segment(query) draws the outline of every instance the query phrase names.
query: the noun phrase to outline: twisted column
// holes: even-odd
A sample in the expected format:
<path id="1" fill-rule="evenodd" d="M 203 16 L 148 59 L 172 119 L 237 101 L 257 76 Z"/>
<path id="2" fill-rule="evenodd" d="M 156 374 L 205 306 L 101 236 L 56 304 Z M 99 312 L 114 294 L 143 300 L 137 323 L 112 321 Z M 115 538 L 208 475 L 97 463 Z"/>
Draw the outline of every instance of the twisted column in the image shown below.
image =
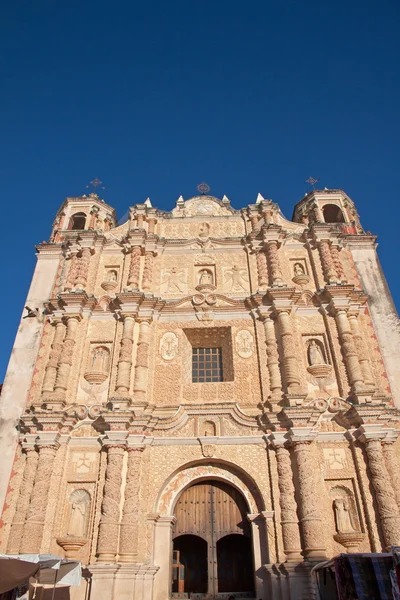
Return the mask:
<path id="1" fill-rule="evenodd" d="M 325 557 L 326 550 L 322 542 L 323 536 L 323 523 L 319 506 L 320 506 L 318 489 L 316 479 L 316 470 L 310 449 L 311 440 L 305 440 L 292 441 L 298 474 L 299 509 L 300 521 L 303 535 L 304 547 L 304 557 L 310 560 L 317 560 Z"/>
<path id="2" fill-rule="evenodd" d="M 51 478 L 53 470 L 53 466 L 59 444 L 55 441 L 51 443 L 47 443 L 44 441 L 39 441 L 37 445 L 39 449 L 39 453 L 36 472 L 35 472 L 33 488 L 30 503 L 27 511 L 27 515 L 23 530 L 23 534 L 20 546 L 20 553 L 39 553 L 43 535 Z M 32 471 L 34 460 L 32 457 Z"/>
<path id="3" fill-rule="evenodd" d="M 396 499 L 396 495 L 393 489 L 391 479 L 385 464 L 381 441 L 380 439 L 372 438 L 364 434 L 359 439 L 364 443 L 368 461 L 372 484 L 374 488 L 382 529 L 385 547 L 388 551 L 391 545 L 398 545 L 400 542 L 400 514 L 398 505 Z"/>
<path id="4" fill-rule="evenodd" d="M 65 291 L 70 291 L 74 286 L 77 274 L 77 263 L 78 265 L 77 251 L 75 251 L 70 253 L 69 264 L 69 269 L 66 281 L 64 288 Z"/>
<path id="5" fill-rule="evenodd" d="M 359 362 L 357 353 L 349 323 L 346 309 L 342 308 L 337 308 L 335 311 L 335 318 L 342 350 L 352 391 L 357 392 L 363 383 L 363 377 Z"/>
<path id="6" fill-rule="evenodd" d="M 139 288 L 140 266 L 141 248 L 137 246 L 132 248 L 131 255 L 130 265 L 127 286 L 137 290 Z"/>
<path id="7" fill-rule="evenodd" d="M 67 390 L 71 367 L 72 366 L 74 349 L 75 345 L 75 340 L 80 319 L 80 315 L 73 315 L 66 317 L 67 322 L 66 333 L 58 365 L 57 373 L 55 382 L 54 391 L 59 393 L 63 396 Z"/>
<path id="8" fill-rule="evenodd" d="M 264 208 L 263 212 L 262 210 L 262 214 L 264 221 L 265 225 L 269 226 L 270 225 L 272 224 L 273 220 L 273 213 L 272 209 Z"/>
<path id="9" fill-rule="evenodd" d="M 375 385 L 369 358 L 360 327 L 359 319 L 357 314 L 352 313 L 348 314 L 348 318 L 354 342 L 356 354 L 357 354 L 363 379 L 365 384 L 370 386 Z"/>
<path id="10" fill-rule="evenodd" d="M 319 249 L 322 267 L 325 279 L 328 284 L 332 284 L 337 282 L 337 278 L 336 271 L 333 259 L 331 253 L 331 248 L 329 242 L 326 240 L 321 240 L 318 245 Z"/>
<path id="11" fill-rule="evenodd" d="M 119 550 L 119 562 L 134 562 L 137 556 L 138 550 L 138 534 L 140 478 L 143 447 L 128 447 L 128 464 L 126 480 L 125 495 L 120 533 Z"/>
<path id="12" fill-rule="evenodd" d="M 266 241 L 266 249 L 269 265 L 270 278 L 270 282 L 271 286 L 276 286 L 283 285 L 283 278 L 280 263 L 278 251 L 278 242 L 274 240 Z"/>
<path id="13" fill-rule="evenodd" d="M 91 253 L 91 249 L 87 247 L 84 247 L 81 252 L 76 264 L 76 275 L 74 285 L 75 289 L 84 289 L 87 283 Z"/>
<path id="14" fill-rule="evenodd" d="M 270 400 L 272 404 L 276 404 L 281 400 L 282 392 L 281 375 L 279 365 L 279 358 L 275 330 L 274 320 L 270 316 L 265 318 L 263 322 L 265 331 L 266 340 L 267 364 L 269 375 L 269 379 L 271 394 Z"/>
<path id="15" fill-rule="evenodd" d="M 121 493 L 122 477 L 122 471 L 124 452 L 124 447 L 123 443 L 115 444 L 106 445 L 107 457 L 107 463 L 103 493 L 103 499 L 101 509 L 101 514 L 97 547 L 97 562 L 115 562 L 118 549 L 119 527 Z"/>
<path id="16" fill-rule="evenodd" d="M 339 281 L 343 281 L 345 277 L 345 276 L 342 263 L 340 259 L 339 252 L 339 247 L 336 245 L 332 244 L 330 248 L 331 254 L 332 259 L 336 274 Z"/>
<path id="17" fill-rule="evenodd" d="M 154 251 L 147 251 L 145 254 L 145 260 L 142 281 L 142 289 L 146 291 L 151 289 L 153 270 L 154 256 Z"/>
<path id="18" fill-rule="evenodd" d="M 62 320 L 57 320 L 55 323 L 55 328 L 53 340 L 49 357 L 46 367 L 44 379 L 42 387 L 42 392 L 52 392 L 54 388 L 57 372 L 57 367 L 62 353 L 63 343 L 66 327 Z"/>
<path id="19" fill-rule="evenodd" d="M 298 361 L 292 329 L 292 325 L 289 313 L 290 309 L 288 308 L 287 310 L 277 309 L 277 315 L 282 344 L 284 373 L 287 387 L 289 393 L 297 392 L 300 384 L 300 379 L 298 369 Z"/>
<path id="20" fill-rule="evenodd" d="M 284 551 L 288 561 L 294 561 L 298 562 L 302 560 L 301 551 L 301 544 L 298 519 L 297 514 L 297 505 L 295 499 L 295 490 L 293 480 L 293 475 L 289 450 L 284 446 L 283 442 L 274 439 L 273 444 L 276 453 L 278 476 L 278 484 L 280 495 L 279 501 L 281 510 L 281 521 Z"/>
<path id="21" fill-rule="evenodd" d="M 149 357 L 149 347 L 151 340 L 152 331 L 149 322 L 145 320 L 141 320 L 139 328 L 139 334 L 137 351 L 135 368 L 134 391 L 134 396 L 135 402 L 144 402 L 146 398 L 147 383 L 148 379 Z"/>
<path id="22" fill-rule="evenodd" d="M 268 285 L 268 277 L 267 258 L 265 253 L 263 250 L 259 250 L 256 254 L 256 258 L 258 275 L 258 284 L 260 288 Z"/>
<path id="23" fill-rule="evenodd" d="M 123 315 L 123 329 L 119 357 L 117 367 L 117 372 L 116 389 L 117 393 L 122 395 L 129 394 L 132 363 L 133 335 L 135 319 L 132 315 Z"/>
<path id="24" fill-rule="evenodd" d="M 400 478 L 399 459 L 395 452 L 394 439 L 382 439 L 382 448 L 386 466 L 395 493 L 396 501 L 400 511 Z"/>
<path id="25" fill-rule="evenodd" d="M 26 455 L 23 476 L 19 492 L 15 513 L 11 527 L 7 548 L 7 554 L 18 554 L 22 545 L 24 525 L 28 510 L 34 483 L 39 456 L 34 445 L 31 444 L 27 445 L 23 445 L 23 450 Z"/>

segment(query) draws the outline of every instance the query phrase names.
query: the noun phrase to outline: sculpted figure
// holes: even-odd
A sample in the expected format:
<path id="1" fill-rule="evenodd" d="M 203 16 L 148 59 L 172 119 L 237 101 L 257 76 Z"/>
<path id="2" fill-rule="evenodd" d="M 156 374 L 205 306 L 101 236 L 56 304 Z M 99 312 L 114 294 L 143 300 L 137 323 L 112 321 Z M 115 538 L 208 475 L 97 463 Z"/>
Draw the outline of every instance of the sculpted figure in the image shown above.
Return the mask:
<path id="1" fill-rule="evenodd" d="M 117 281 L 117 274 L 115 270 L 110 270 L 108 273 L 108 281 L 115 282 Z"/>
<path id="2" fill-rule="evenodd" d="M 183 293 L 184 291 L 182 285 L 186 285 L 185 276 L 185 272 L 176 268 L 177 267 L 172 267 L 168 273 L 166 279 L 162 282 L 163 284 L 167 283 L 167 291 L 170 292 L 178 291 Z"/>
<path id="3" fill-rule="evenodd" d="M 230 291 L 240 291 L 242 290 L 247 291 L 248 274 L 245 269 L 242 269 L 235 265 L 231 269 L 227 270 L 225 274 L 226 282 L 229 286 L 230 283 Z"/>
<path id="4" fill-rule="evenodd" d="M 92 359 L 92 369 L 95 371 L 108 371 L 109 367 L 109 353 L 108 349 L 100 346 L 94 349 Z"/>
<path id="5" fill-rule="evenodd" d="M 90 502 L 90 495 L 84 490 L 75 490 L 70 497 L 71 509 L 70 518 L 67 531 L 67 535 L 78 537 L 83 537 L 86 532 L 86 525 L 88 510 Z"/>
<path id="6" fill-rule="evenodd" d="M 199 228 L 199 237 L 203 238 L 208 237 L 209 233 L 209 224 L 207 223 L 202 223 Z"/>
<path id="7" fill-rule="evenodd" d="M 338 533 L 346 533 L 355 532 L 354 528 L 351 523 L 351 517 L 349 503 L 348 499 L 344 498 L 338 498 L 334 500 L 334 507 L 336 522 L 337 529 Z"/>
<path id="8" fill-rule="evenodd" d="M 205 269 L 204 269 L 198 272 L 200 276 L 199 280 L 199 284 L 202 285 L 213 284 L 213 278 L 212 274 L 209 270 Z"/>
<path id="9" fill-rule="evenodd" d="M 305 274 L 304 269 L 304 267 L 299 263 L 295 263 L 294 268 L 294 272 L 295 276 L 303 275 Z"/>
<path id="10" fill-rule="evenodd" d="M 311 340 L 308 347 L 308 355 L 309 365 L 311 366 L 315 365 L 324 364 L 325 362 L 321 351 L 319 346 L 315 340 Z"/>

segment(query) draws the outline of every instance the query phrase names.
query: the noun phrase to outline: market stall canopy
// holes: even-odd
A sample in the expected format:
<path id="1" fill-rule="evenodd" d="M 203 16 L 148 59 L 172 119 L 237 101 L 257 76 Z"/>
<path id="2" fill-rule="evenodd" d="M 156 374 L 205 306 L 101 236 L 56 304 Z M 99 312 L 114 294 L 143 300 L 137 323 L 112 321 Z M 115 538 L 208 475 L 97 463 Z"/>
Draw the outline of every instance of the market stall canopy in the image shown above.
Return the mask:
<path id="1" fill-rule="evenodd" d="M 72 561 L 49 554 L 32 554 L 10 555 L 0 554 L 0 593 L 3 593 L 27 582 L 31 576 L 35 576 L 38 582 L 42 584 L 73 586 L 79 586 L 81 582 L 81 563 L 78 561 Z"/>

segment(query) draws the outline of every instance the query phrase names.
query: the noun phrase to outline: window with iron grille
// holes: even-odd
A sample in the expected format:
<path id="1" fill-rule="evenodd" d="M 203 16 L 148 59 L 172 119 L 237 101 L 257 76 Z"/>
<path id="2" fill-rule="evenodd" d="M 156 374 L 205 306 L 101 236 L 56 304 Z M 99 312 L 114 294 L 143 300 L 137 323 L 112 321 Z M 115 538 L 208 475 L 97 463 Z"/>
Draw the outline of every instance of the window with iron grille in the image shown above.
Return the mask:
<path id="1" fill-rule="evenodd" d="M 223 381 L 222 356 L 221 348 L 192 348 L 192 383 L 209 382 L 219 382 Z"/>

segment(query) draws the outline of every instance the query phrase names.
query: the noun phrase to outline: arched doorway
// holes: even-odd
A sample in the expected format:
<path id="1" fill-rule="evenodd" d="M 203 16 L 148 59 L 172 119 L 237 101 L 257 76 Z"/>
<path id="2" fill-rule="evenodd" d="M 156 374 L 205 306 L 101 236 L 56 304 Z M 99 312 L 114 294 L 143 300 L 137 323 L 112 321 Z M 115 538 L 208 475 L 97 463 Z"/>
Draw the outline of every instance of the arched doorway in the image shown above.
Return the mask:
<path id="1" fill-rule="evenodd" d="M 245 498 L 237 489 L 227 483 L 216 480 L 207 480 L 191 485 L 181 495 L 175 507 L 176 522 L 173 531 L 172 597 L 182 597 L 182 593 L 187 594 L 198 594 L 213 598 L 224 597 L 228 594 L 238 594 L 250 597 L 254 595 L 254 571 L 252 551 L 251 529 L 247 517 L 249 511 Z"/>

